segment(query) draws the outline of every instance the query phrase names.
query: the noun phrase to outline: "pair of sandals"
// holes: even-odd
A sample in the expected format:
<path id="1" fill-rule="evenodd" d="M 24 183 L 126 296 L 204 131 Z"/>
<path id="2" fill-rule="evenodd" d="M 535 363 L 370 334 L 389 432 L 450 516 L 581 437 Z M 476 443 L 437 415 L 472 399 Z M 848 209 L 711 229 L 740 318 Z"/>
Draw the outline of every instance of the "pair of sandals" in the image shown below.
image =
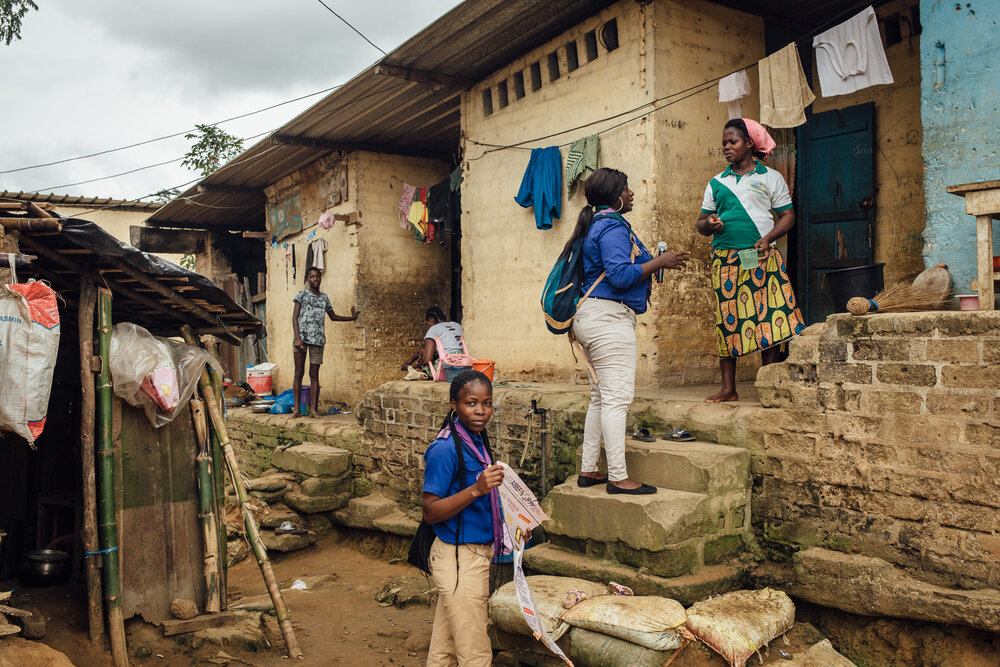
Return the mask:
<path id="1" fill-rule="evenodd" d="M 682 442 L 694 441 L 696 437 L 683 428 L 678 428 L 669 433 L 664 433 L 660 435 L 660 439 L 669 441 Z M 639 428 L 633 435 L 633 439 L 643 442 L 655 442 L 656 438 L 652 436 L 648 428 Z"/>

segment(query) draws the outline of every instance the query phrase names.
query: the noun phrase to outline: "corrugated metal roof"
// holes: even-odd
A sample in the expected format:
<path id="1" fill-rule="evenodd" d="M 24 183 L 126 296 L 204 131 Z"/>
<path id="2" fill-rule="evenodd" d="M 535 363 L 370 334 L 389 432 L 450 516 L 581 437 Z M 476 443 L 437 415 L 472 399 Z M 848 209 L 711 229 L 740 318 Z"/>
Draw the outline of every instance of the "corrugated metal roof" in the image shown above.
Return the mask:
<path id="1" fill-rule="evenodd" d="M 66 206 L 122 210 L 154 212 L 161 207 L 162 203 L 83 196 L 61 195 L 49 193 L 33 193 L 2 191 L 0 195 L 0 199 L 24 201 L 30 201 L 38 203 L 49 203 Z"/>
<path id="2" fill-rule="evenodd" d="M 461 88 L 406 80 L 379 74 L 375 64 L 320 101 L 151 216 L 147 222 L 168 227 L 250 229 L 265 229 L 263 188 L 336 148 L 355 148 L 449 159 L 459 145 Z M 606 0 L 466 0 L 385 57 L 380 63 L 477 82 L 522 54 L 541 45 L 614 2 Z M 320 141 L 317 147 L 279 143 L 287 137 Z"/>

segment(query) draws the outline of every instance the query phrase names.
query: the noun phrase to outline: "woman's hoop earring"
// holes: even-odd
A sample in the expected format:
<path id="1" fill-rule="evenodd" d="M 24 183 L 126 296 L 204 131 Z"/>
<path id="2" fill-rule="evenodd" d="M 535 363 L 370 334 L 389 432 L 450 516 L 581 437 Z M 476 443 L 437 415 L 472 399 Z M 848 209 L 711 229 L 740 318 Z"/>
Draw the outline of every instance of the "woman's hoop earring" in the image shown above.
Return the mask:
<path id="1" fill-rule="evenodd" d="M 617 212 L 621 212 L 624 206 L 624 202 L 622 197 L 620 195 L 617 200 L 621 202 L 620 206 L 613 208 Z"/>
<path id="2" fill-rule="evenodd" d="M 457 413 L 454 409 L 452 410 L 451 410 L 448 416 L 449 420 L 450 421 L 454 423 L 457 419 Z"/>

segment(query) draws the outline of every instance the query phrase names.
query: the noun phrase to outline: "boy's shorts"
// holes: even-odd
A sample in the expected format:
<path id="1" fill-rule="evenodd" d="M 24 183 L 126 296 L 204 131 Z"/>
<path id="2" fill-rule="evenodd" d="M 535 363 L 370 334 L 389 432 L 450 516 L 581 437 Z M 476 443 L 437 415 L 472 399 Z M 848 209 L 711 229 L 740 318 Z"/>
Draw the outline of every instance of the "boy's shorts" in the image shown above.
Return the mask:
<path id="1" fill-rule="evenodd" d="M 317 365 L 321 364 L 323 361 L 324 345 L 315 345 L 307 344 L 306 346 L 308 354 L 309 363 Z"/>

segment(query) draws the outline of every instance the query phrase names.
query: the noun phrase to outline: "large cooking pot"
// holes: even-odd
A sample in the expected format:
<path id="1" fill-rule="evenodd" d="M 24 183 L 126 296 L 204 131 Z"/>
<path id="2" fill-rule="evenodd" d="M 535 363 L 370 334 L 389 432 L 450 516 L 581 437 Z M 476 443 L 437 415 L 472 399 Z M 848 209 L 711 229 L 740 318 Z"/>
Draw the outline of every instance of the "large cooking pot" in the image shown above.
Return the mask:
<path id="1" fill-rule="evenodd" d="M 27 552 L 24 556 L 21 569 L 20 578 L 22 584 L 31 587 L 44 587 L 66 583 L 71 575 L 70 556 L 66 552 L 55 550 L 43 549 Z"/>

